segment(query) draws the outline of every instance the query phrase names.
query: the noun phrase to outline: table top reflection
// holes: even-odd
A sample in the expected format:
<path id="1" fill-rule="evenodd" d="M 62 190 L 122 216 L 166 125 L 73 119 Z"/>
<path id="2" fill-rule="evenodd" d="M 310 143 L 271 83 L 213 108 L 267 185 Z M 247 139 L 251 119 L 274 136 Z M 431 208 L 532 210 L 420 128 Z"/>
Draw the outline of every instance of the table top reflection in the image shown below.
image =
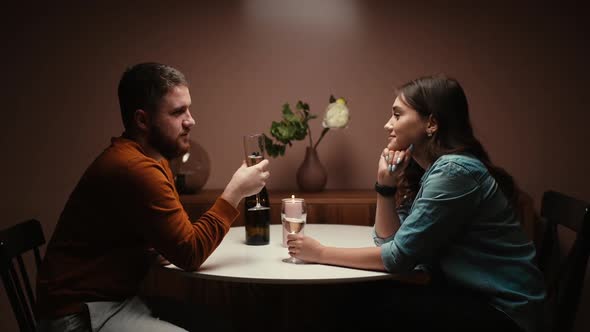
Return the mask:
<path id="1" fill-rule="evenodd" d="M 374 280 L 395 279 L 394 275 L 383 272 L 362 270 L 335 266 L 316 264 L 292 264 L 283 262 L 282 259 L 289 257 L 287 249 L 282 246 L 282 225 L 270 225 L 270 241 L 269 245 L 253 246 L 245 244 L 245 227 L 232 227 L 219 246 L 205 262 L 197 272 L 182 272 L 198 278 L 224 281 L 229 282 L 244 282 L 270 284 L 316 284 L 362 282 Z M 328 246 L 349 247 L 365 247 L 374 246 L 371 235 L 372 227 L 368 226 L 324 224 L 307 224 L 304 230 L 305 234 L 313 237 Z M 181 270 L 171 264 L 167 268 Z"/>

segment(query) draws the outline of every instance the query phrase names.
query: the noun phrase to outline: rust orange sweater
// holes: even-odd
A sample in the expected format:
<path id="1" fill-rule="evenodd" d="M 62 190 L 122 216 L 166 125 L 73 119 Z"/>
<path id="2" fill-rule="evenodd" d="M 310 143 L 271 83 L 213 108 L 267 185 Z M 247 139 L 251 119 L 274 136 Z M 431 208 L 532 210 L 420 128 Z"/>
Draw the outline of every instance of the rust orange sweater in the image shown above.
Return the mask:
<path id="1" fill-rule="evenodd" d="M 37 278 L 37 314 L 42 318 L 53 318 L 82 311 L 85 302 L 100 301 L 118 301 L 136 294 L 140 285 L 155 257 L 153 249 L 177 266 L 186 270 L 196 270 L 220 243 L 239 212 L 225 200 L 218 198 L 209 211 L 195 221 L 190 221 L 180 202 L 178 194 L 174 186 L 173 176 L 167 161 L 159 162 L 146 156 L 138 144 L 122 137 L 112 139 L 112 144 L 99 155 L 86 171 L 70 196 L 60 217 L 54 233 L 47 246 L 47 250 Z"/>

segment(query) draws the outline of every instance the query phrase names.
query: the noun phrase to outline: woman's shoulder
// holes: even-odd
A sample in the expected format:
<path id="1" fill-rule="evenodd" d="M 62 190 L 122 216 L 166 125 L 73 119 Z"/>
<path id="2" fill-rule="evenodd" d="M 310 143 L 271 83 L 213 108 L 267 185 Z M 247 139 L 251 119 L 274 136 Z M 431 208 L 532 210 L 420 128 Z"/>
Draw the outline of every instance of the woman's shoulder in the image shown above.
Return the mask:
<path id="1" fill-rule="evenodd" d="M 478 178 L 487 172 L 486 166 L 477 158 L 468 154 L 447 154 L 442 156 L 441 156 L 436 160 L 432 166 L 432 170 L 447 173 L 453 175 L 470 175 Z"/>

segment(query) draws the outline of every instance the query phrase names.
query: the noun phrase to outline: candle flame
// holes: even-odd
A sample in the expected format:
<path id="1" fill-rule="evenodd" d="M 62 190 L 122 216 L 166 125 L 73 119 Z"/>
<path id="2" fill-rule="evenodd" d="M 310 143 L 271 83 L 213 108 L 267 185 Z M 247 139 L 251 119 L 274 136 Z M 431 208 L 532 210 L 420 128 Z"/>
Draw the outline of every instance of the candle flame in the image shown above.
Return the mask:
<path id="1" fill-rule="evenodd" d="M 294 199 L 295 197 L 295 195 L 291 195 L 291 198 Z"/>

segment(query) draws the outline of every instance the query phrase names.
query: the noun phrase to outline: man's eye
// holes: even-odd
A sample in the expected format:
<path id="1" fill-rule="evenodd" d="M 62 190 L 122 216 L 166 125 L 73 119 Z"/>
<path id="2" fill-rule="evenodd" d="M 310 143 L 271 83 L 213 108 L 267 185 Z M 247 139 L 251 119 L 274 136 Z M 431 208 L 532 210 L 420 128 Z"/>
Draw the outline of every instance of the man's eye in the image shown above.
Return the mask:
<path id="1" fill-rule="evenodd" d="M 393 116 L 397 119 L 399 119 L 400 115 L 399 113 L 394 113 Z"/>

